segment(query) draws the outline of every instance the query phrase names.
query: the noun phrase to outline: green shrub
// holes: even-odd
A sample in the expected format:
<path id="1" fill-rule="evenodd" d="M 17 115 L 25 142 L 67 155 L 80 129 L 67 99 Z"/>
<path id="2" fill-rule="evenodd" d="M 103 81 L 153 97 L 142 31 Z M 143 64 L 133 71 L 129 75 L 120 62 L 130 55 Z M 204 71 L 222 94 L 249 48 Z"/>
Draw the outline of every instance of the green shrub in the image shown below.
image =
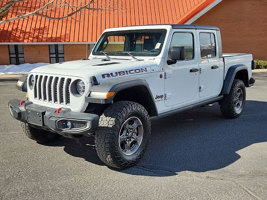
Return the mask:
<path id="1" fill-rule="evenodd" d="M 263 60 L 260 60 L 256 59 L 256 69 L 267 69 L 267 61 Z"/>

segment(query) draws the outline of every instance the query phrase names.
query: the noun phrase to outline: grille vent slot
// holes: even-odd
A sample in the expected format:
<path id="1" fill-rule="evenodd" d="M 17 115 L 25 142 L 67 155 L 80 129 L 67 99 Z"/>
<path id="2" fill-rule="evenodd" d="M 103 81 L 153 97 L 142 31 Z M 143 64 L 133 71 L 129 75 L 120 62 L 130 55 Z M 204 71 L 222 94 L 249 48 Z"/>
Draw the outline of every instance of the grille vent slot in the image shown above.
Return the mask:
<path id="1" fill-rule="evenodd" d="M 70 103 L 70 89 L 71 79 L 69 78 L 59 77 L 55 76 L 39 75 L 35 75 L 34 88 L 34 98 L 37 100 L 55 104 L 65 105 L 69 105 Z"/>

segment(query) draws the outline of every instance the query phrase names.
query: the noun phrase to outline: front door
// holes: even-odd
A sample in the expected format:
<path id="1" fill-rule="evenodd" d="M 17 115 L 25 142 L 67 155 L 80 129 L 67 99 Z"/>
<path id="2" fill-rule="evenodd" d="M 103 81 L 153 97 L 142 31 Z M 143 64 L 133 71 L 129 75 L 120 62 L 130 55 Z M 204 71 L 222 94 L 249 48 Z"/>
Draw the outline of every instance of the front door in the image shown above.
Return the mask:
<path id="1" fill-rule="evenodd" d="M 194 102 L 198 101 L 199 97 L 199 69 L 197 59 L 195 55 L 195 51 L 194 42 L 195 41 L 194 30 L 190 31 L 182 32 L 174 32 L 171 43 L 170 48 L 174 46 L 176 47 L 180 47 L 183 49 L 182 54 L 183 59 L 178 61 L 174 64 L 166 65 L 165 70 L 165 106 L 173 106 L 177 108 L 191 104 Z"/>

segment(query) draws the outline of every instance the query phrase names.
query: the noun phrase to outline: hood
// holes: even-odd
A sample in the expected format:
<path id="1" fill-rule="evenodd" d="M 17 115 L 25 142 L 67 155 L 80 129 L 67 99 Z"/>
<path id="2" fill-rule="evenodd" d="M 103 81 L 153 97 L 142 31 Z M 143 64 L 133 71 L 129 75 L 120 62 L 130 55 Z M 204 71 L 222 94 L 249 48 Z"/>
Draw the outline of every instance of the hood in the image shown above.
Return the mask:
<path id="1" fill-rule="evenodd" d="M 43 74 L 52 75 L 58 75 L 62 76 L 63 75 L 73 77 L 85 78 L 85 80 L 89 80 L 90 76 L 95 76 L 99 80 L 114 78 L 118 76 L 130 76 L 134 74 L 141 73 L 146 73 L 157 70 L 158 66 L 155 62 L 151 61 L 141 61 L 121 59 L 112 59 L 109 61 L 103 61 L 100 59 L 94 59 L 92 60 L 80 60 L 61 63 L 51 64 L 36 68 L 31 71 L 31 73 Z"/>

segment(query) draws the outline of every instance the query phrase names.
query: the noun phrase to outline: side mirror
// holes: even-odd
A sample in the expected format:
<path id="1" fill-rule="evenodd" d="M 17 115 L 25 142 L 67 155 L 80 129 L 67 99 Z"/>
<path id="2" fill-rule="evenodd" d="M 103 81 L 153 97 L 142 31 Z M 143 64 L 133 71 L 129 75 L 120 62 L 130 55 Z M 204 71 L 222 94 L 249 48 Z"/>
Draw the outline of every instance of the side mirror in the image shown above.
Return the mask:
<path id="1" fill-rule="evenodd" d="M 185 60 L 184 47 L 182 47 L 172 46 L 169 50 L 168 57 L 171 59 L 166 62 L 170 65 L 171 64 L 175 64 L 177 60 Z"/>

